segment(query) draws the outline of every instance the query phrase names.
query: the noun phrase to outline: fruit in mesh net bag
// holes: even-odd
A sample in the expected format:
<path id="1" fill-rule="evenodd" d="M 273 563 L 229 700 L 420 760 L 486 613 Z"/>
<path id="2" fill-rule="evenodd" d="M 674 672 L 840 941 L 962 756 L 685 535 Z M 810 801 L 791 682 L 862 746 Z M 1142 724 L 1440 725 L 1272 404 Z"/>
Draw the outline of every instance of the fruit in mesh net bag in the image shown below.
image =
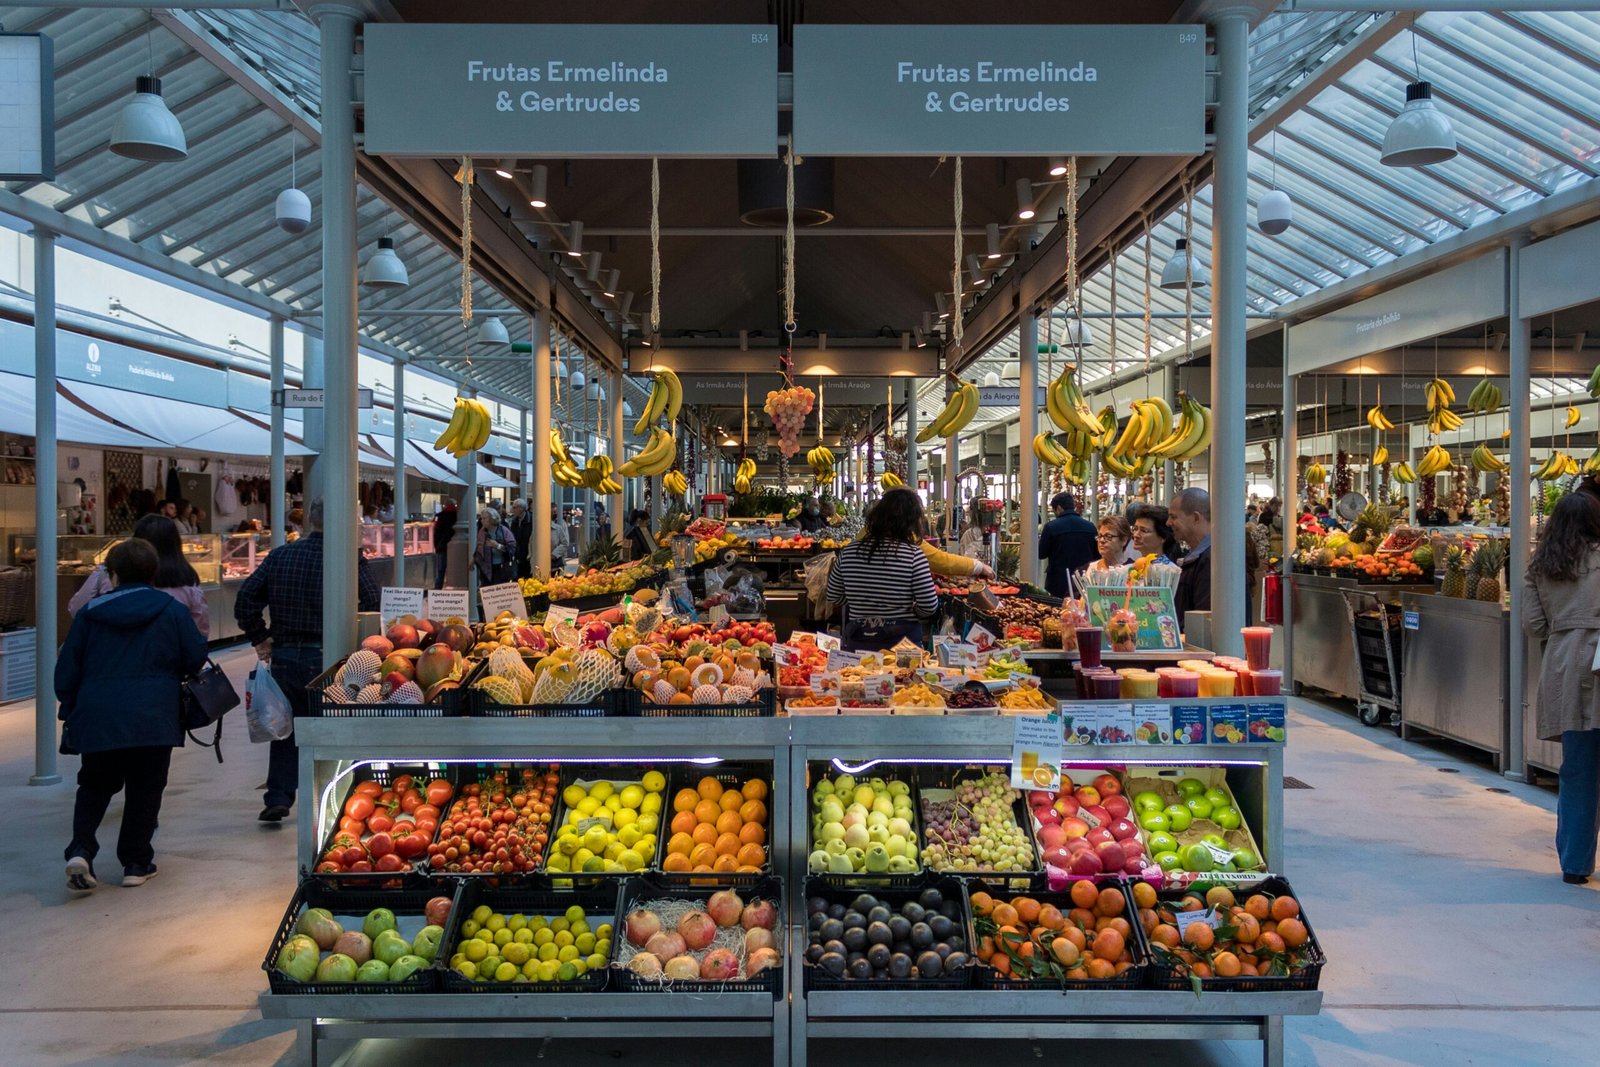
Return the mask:
<path id="1" fill-rule="evenodd" d="M 573 678 L 568 671 L 544 670 L 537 675 L 530 702 L 537 704 L 556 704 L 568 702 L 569 695 L 573 687 Z"/>
<path id="2" fill-rule="evenodd" d="M 728 687 L 726 691 L 726 700 L 730 703 L 741 704 L 751 702 L 754 698 L 754 692 L 747 686 L 735 684 Z"/>
<path id="3" fill-rule="evenodd" d="M 718 666 L 712 663 L 705 663 L 694 668 L 691 673 L 690 678 L 691 685 L 697 688 L 708 686 L 716 687 L 723 681 L 723 672 Z"/>
<path id="4" fill-rule="evenodd" d="M 514 684 L 524 699 L 530 698 L 535 679 L 532 670 L 526 666 L 520 654 L 510 647 L 502 646 L 490 654 L 488 662 L 489 669 L 493 674 Z"/>
<path id="5" fill-rule="evenodd" d="M 408 681 L 398 686 L 391 692 L 389 699 L 392 703 L 401 704 L 421 704 L 423 700 L 423 694 L 420 688 L 413 682 Z"/>
<path id="6" fill-rule="evenodd" d="M 708 705 L 720 703 L 722 699 L 722 691 L 718 686 L 709 684 L 697 686 L 693 691 L 692 696 L 693 703 L 699 705 Z"/>
<path id="7" fill-rule="evenodd" d="M 510 679 L 491 674 L 482 679 L 475 687 L 481 691 L 493 702 L 500 705 L 515 705 L 521 702 L 523 696 L 520 685 Z"/>
<path id="8" fill-rule="evenodd" d="M 377 683 L 369 683 L 361 688 L 357 693 L 354 699 L 354 703 L 365 704 L 376 704 L 382 699 L 381 688 Z"/>
<path id="9" fill-rule="evenodd" d="M 340 680 L 349 687 L 358 689 L 367 685 L 378 671 L 382 664 L 382 658 L 372 651 L 365 649 L 360 649 L 350 655 L 340 673 Z"/>
<path id="10" fill-rule="evenodd" d="M 659 656 L 649 647 L 640 644 L 628 649 L 626 654 L 625 665 L 630 674 L 643 670 L 657 671 L 661 665 Z"/>
<path id="11" fill-rule="evenodd" d="M 576 676 L 569 699 L 574 702 L 588 702 L 596 699 L 606 690 L 620 686 L 622 682 L 622 671 L 615 658 L 603 649 L 593 648 L 580 653 L 574 661 Z"/>
<path id="12" fill-rule="evenodd" d="M 650 693 L 657 703 L 669 703 L 679 692 L 676 686 L 665 680 L 658 680 Z"/>

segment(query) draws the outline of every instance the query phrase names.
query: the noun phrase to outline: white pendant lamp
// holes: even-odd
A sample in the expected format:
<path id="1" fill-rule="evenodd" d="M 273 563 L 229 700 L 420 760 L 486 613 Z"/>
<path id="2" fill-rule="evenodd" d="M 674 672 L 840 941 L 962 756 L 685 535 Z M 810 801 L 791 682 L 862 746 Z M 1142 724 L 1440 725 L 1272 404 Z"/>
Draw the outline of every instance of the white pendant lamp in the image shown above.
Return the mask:
<path id="1" fill-rule="evenodd" d="M 982 383 L 985 387 L 994 387 L 999 385 L 1001 380 L 1000 375 L 994 371 L 988 371 L 984 377 Z"/>
<path id="2" fill-rule="evenodd" d="M 1387 166 L 1423 166 L 1450 160 L 1458 154 L 1456 139 L 1451 123 L 1433 102 L 1431 84 L 1425 80 L 1409 83 L 1406 90 L 1406 102 L 1401 112 L 1392 121 L 1384 138 L 1380 161 Z"/>
<path id="3" fill-rule="evenodd" d="M 505 346 L 510 344 L 510 338 L 507 329 L 498 317 L 488 316 L 483 319 L 478 328 L 476 340 L 478 345 L 491 346 Z"/>
<path id="4" fill-rule="evenodd" d="M 587 396 L 590 401 L 603 401 L 605 398 L 605 391 L 597 379 L 589 382 L 587 388 Z"/>
<path id="5" fill-rule="evenodd" d="M 395 243 L 392 238 L 385 237 L 378 239 L 378 250 L 367 262 L 361 276 L 362 283 L 371 288 L 388 289 L 405 287 L 409 285 L 409 275 L 406 267 L 395 251 Z"/>
<path id="6" fill-rule="evenodd" d="M 1017 178 L 1015 185 L 1018 209 L 1016 214 L 1019 219 L 1028 220 L 1035 217 L 1035 207 L 1031 180 L 1025 177 Z"/>
<path id="7" fill-rule="evenodd" d="M 312 209 L 309 197 L 302 191 L 297 188 L 291 187 L 280 193 L 276 199 L 274 211 L 276 223 L 280 229 L 291 234 L 301 233 L 310 227 Z"/>
<path id="8" fill-rule="evenodd" d="M 569 388 L 574 391 L 578 391 L 583 390 L 586 384 L 586 377 L 581 369 L 573 371 L 569 379 Z"/>
<path id="9" fill-rule="evenodd" d="M 1163 266 L 1159 282 L 1160 288 L 1169 289 L 1201 288 L 1207 285 L 1207 279 L 1203 267 L 1193 255 L 1186 238 L 1177 238 L 1174 253 Z"/>
<path id="10" fill-rule="evenodd" d="M 543 164 L 536 164 L 531 171 L 529 202 L 530 206 L 541 209 L 548 206 L 547 196 L 548 176 L 547 166 Z"/>
<path id="11" fill-rule="evenodd" d="M 614 268 L 609 271 L 605 285 L 602 287 L 603 295 L 607 298 L 612 299 L 616 299 L 620 284 L 620 269 Z"/>
<path id="12" fill-rule="evenodd" d="M 635 412 L 631 402 L 625 399 L 623 403 L 623 415 L 625 419 L 631 419 L 635 417 Z"/>
<path id="13" fill-rule="evenodd" d="M 133 97 L 123 106 L 114 123 L 109 146 L 113 153 L 129 158 L 147 162 L 167 162 L 185 159 L 188 154 L 185 135 L 180 122 L 168 108 L 162 96 L 160 79 L 153 76 L 138 76 Z"/>
<path id="14" fill-rule="evenodd" d="M 567 255 L 580 258 L 583 256 L 582 245 L 584 226 L 583 221 L 573 221 L 568 225 L 569 247 Z"/>
<path id="15" fill-rule="evenodd" d="M 990 223 L 985 225 L 986 259 L 991 260 L 1000 259 L 1002 255 L 1000 229 L 997 223 Z"/>
<path id="16" fill-rule="evenodd" d="M 1071 348 L 1088 348 L 1094 344 L 1094 335 L 1087 321 L 1074 317 L 1067 320 L 1062 339 L 1062 347 Z"/>
<path id="17" fill-rule="evenodd" d="M 1261 197 L 1256 208 L 1256 219 L 1258 230 L 1269 235 L 1275 235 L 1285 232 L 1292 224 L 1293 206 L 1290 197 L 1281 190 L 1273 189 Z"/>
<path id="18" fill-rule="evenodd" d="M 1009 361 L 1003 365 L 1000 374 L 1001 381 L 1015 381 L 1020 379 L 1020 369 L 1018 361 Z"/>

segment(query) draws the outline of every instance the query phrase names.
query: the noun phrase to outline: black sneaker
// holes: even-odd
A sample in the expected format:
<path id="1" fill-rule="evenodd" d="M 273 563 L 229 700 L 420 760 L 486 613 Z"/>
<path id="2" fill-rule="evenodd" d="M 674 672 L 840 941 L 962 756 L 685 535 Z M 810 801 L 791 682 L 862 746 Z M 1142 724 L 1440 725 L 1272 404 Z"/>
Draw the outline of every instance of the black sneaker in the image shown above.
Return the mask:
<path id="1" fill-rule="evenodd" d="M 121 885 L 125 888 L 137 887 L 157 875 L 157 867 L 152 863 L 125 866 Z"/>
<path id="2" fill-rule="evenodd" d="M 75 892 L 88 892 L 93 890 L 97 887 L 98 883 L 93 871 L 92 864 L 88 859 L 82 856 L 73 856 L 66 861 L 66 872 L 68 888 Z"/>
<path id="3" fill-rule="evenodd" d="M 290 807 L 281 805 L 267 805 L 258 817 L 258 821 L 266 823 L 279 823 L 290 814 Z"/>
<path id="4" fill-rule="evenodd" d="M 1587 885 L 1590 879 L 1587 875 L 1564 873 L 1563 878 L 1564 882 L 1568 884 L 1579 885 Z"/>

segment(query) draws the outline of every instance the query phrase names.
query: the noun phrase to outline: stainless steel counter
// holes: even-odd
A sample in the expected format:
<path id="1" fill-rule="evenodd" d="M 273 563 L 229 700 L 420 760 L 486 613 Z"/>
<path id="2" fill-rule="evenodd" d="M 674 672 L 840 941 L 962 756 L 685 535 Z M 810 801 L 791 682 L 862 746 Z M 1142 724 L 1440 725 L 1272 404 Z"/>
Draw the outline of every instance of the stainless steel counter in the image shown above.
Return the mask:
<path id="1" fill-rule="evenodd" d="M 1542 642 L 1527 640 L 1527 664 L 1525 672 L 1524 716 L 1523 735 L 1525 763 L 1531 768 L 1551 774 L 1558 774 L 1562 758 L 1562 748 L 1559 742 L 1546 741 L 1538 737 L 1537 719 L 1539 680 L 1542 667 Z"/>
<path id="2" fill-rule="evenodd" d="M 1409 592 L 1402 595 L 1403 609 L 1417 615 L 1417 628 L 1405 631 L 1402 706 L 1402 737 L 1414 728 L 1456 740 L 1491 753 L 1497 767 L 1503 767 L 1507 748 L 1508 710 L 1509 615 L 1500 603 L 1475 601 Z"/>

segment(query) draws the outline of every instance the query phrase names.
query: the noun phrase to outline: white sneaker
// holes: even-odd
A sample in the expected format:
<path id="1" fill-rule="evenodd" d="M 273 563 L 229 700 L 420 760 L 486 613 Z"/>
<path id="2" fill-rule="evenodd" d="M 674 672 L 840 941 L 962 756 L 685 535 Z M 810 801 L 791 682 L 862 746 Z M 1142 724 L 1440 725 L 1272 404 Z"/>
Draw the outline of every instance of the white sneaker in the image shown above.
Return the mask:
<path id="1" fill-rule="evenodd" d="M 73 892 L 89 892 L 96 888 L 98 883 L 93 871 L 92 865 L 87 858 L 80 856 L 74 856 L 66 861 L 66 871 L 68 887 Z"/>

